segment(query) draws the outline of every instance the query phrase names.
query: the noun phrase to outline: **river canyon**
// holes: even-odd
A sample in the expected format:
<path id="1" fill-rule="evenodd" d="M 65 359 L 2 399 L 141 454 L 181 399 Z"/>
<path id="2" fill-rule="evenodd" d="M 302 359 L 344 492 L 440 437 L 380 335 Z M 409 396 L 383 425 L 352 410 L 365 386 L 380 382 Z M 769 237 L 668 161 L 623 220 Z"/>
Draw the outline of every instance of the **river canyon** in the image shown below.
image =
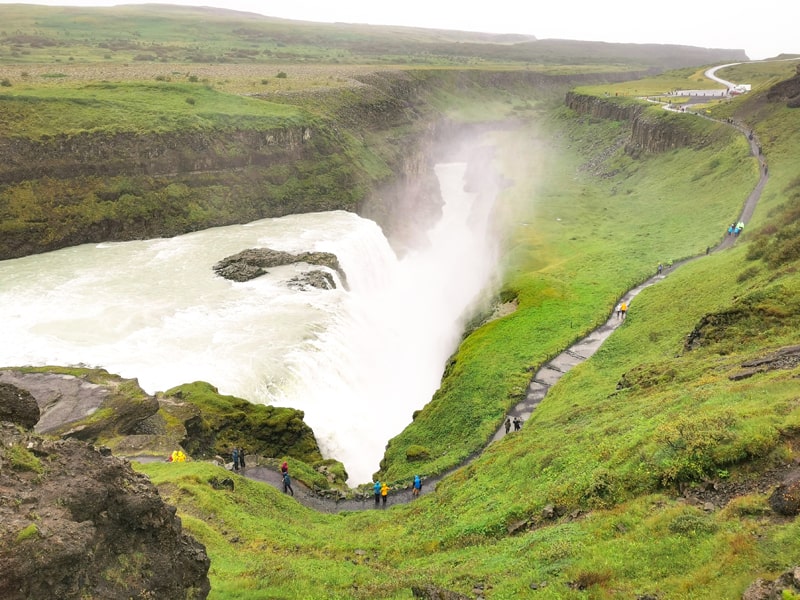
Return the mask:
<path id="1" fill-rule="evenodd" d="M 498 253 L 489 222 L 494 199 L 465 191 L 465 163 L 446 163 L 435 166 L 444 204 L 441 218 L 427 234 L 427 243 L 398 258 L 375 222 L 344 211 L 295 215 L 196 232 L 172 238 L 86 245 L 0 262 L 0 308 L 6 320 L 0 365 L 77 365 L 97 367 L 137 380 L 149 394 L 196 380 L 207 381 L 224 393 L 263 403 L 302 409 L 326 456 L 344 462 L 351 485 L 368 481 L 377 469 L 387 441 L 402 430 L 438 388 L 446 361 L 458 345 L 466 321 L 493 291 Z M 266 247 L 289 252 L 324 251 L 336 254 L 347 276 L 347 287 L 296 289 L 289 280 L 311 267 L 302 263 L 271 269 L 268 274 L 242 284 L 216 277 L 211 267 L 222 258 L 250 247 Z"/>

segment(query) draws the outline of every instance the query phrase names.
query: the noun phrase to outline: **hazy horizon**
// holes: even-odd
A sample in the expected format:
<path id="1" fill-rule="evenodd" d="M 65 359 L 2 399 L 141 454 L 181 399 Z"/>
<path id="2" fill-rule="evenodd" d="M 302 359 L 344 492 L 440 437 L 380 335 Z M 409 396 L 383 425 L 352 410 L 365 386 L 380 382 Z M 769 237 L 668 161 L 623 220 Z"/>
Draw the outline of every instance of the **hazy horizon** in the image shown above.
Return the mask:
<path id="1" fill-rule="evenodd" d="M 298 0 L 292 3 L 264 2 L 253 0 L 173 0 L 169 2 L 94 0 L 39 0 L 22 4 L 95 7 L 134 4 L 161 4 L 220 8 L 259 14 L 270 17 L 326 23 L 342 22 L 375 25 L 388 25 L 489 33 L 533 35 L 538 39 L 556 39 L 621 43 L 682 45 L 718 49 L 743 50 L 751 60 L 761 60 L 783 54 L 800 54 L 800 40 L 794 31 L 793 19 L 779 17 L 785 13 L 785 4 L 777 0 L 762 1 L 756 10 L 714 0 L 684 10 L 680 7 L 662 7 L 657 14 L 642 10 L 641 4 L 630 0 L 613 0 L 604 4 L 582 0 L 571 3 L 551 3 L 533 8 L 523 7 L 511 0 L 499 0 L 489 5 L 462 5 L 456 10 L 420 0 L 406 0 L 402 12 L 388 5 L 360 0 L 343 0 L 333 3 L 316 0 Z M 21 4 L 0 0 L 0 4 Z"/>

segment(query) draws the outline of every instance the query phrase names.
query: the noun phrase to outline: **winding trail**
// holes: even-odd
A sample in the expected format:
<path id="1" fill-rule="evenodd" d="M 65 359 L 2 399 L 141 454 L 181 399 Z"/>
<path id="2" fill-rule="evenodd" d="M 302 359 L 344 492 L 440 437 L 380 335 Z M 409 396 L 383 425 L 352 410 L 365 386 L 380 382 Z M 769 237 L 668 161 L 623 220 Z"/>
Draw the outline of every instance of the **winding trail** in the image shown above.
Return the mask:
<path id="1" fill-rule="evenodd" d="M 593 356 L 605 341 L 624 321 L 612 311 L 606 322 L 541 366 L 529 382 L 525 398 L 506 413 L 512 420 L 516 417 L 526 421 L 546 395 L 549 389 L 559 381 L 562 376 L 574 367 Z M 410 482 L 408 487 L 390 490 L 386 505 L 375 503 L 371 492 L 352 498 L 343 498 L 329 491 L 311 489 L 300 481 L 293 479 L 294 498 L 305 506 L 325 513 L 337 513 L 345 511 L 382 510 L 396 504 L 413 501 Z M 748 139 L 752 155 L 758 160 L 760 174 L 759 181 L 747 197 L 737 221 L 749 223 L 768 179 L 767 163 L 758 140 L 753 131 L 744 124 L 731 120 L 713 119 L 699 112 L 688 111 L 684 114 L 710 119 L 733 127 Z M 618 301 L 629 304 L 641 291 L 665 278 L 678 267 L 708 254 L 729 248 L 736 242 L 737 236 L 724 234 L 719 243 L 702 255 L 691 257 L 678 261 L 626 292 Z M 231 477 L 235 484 L 237 477 L 245 477 L 272 485 L 278 489 L 283 489 L 282 478 L 277 468 L 271 465 L 258 464 L 258 457 L 250 456 L 247 460 L 250 465 L 240 473 L 232 472 Z M 440 480 L 469 464 L 482 453 L 487 446 L 507 435 L 513 435 L 515 431 L 505 434 L 504 418 L 500 426 L 484 447 L 457 465 L 440 474 L 423 479 L 422 495 L 431 492 Z M 142 457 L 130 459 L 146 462 Z M 712 73 L 717 69 L 710 69 L 706 74 Z"/>

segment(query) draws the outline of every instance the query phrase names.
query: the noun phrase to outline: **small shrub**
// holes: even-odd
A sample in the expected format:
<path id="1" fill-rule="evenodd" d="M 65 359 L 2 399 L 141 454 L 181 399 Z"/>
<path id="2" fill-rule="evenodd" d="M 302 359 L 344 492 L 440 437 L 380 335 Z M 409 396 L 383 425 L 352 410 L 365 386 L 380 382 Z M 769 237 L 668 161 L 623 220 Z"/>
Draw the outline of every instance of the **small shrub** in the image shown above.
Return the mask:
<path id="1" fill-rule="evenodd" d="M 5 87 L 11 87 L 12 85 L 11 81 L 7 78 L 5 78 L 0 81 L 0 86 Z"/>
<path id="2" fill-rule="evenodd" d="M 412 445 L 407 448 L 406 453 L 406 459 L 410 462 L 426 460 L 430 457 L 430 451 L 425 447 L 418 445 Z"/>
<path id="3" fill-rule="evenodd" d="M 751 261 L 763 259 L 767 252 L 769 243 L 768 239 L 762 237 L 752 242 L 749 246 L 747 251 L 746 260 Z"/>
<path id="4" fill-rule="evenodd" d="M 772 510 L 765 498 L 755 495 L 749 495 L 732 499 L 728 504 L 723 511 L 724 514 L 733 518 L 752 517 L 760 517 L 769 515 Z"/>
<path id="5" fill-rule="evenodd" d="M 196 102 L 195 98 L 191 97 L 187 97 L 185 101 L 186 101 L 187 104 L 191 105 L 195 105 L 196 103 Z"/>
<path id="6" fill-rule="evenodd" d="M 704 515 L 696 513 L 684 513 L 677 516 L 668 526 L 670 532 L 677 534 L 692 536 L 708 533 L 712 533 L 715 529 L 715 524 L 709 518 Z"/>
<path id="7" fill-rule="evenodd" d="M 194 83 L 195 83 L 199 81 L 199 78 L 195 75 L 191 75 L 188 77 L 188 81 Z"/>
<path id="8" fill-rule="evenodd" d="M 579 590 L 585 590 L 592 586 L 604 584 L 611 580 L 612 576 L 611 571 L 600 571 L 596 572 L 586 571 L 580 573 L 574 580 L 568 584 L 571 588 Z"/>
<path id="9" fill-rule="evenodd" d="M 655 438 L 661 449 L 656 456 L 656 460 L 662 485 L 676 484 L 679 488 L 686 483 L 703 479 L 716 472 L 717 468 L 714 462 L 714 455 L 723 447 L 730 444 L 733 438 L 732 429 L 735 421 L 730 413 L 723 412 L 715 415 L 687 418 L 680 418 L 658 427 Z"/>
<path id="10" fill-rule="evenodd" d="M 287 74 L 285 72 L 281 71 L 275 76 L 278 78 L 284 79 L 287 78 Z"/>

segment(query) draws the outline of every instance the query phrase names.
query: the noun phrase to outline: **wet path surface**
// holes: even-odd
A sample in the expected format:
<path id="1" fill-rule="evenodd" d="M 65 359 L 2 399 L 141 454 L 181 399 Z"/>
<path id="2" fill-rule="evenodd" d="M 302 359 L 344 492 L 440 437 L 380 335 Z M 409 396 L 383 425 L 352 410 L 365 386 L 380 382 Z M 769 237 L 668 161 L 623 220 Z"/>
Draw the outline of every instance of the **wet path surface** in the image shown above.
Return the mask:
<path id="1" fill-rule="evenodd" d="M 359 498 L 340 499 L 330 498 L 328 492 L 317 492 L 294 478 L 291 485 L 294 492 L 294 498 L 305 506 L 327 513 L 337 513 L 347 511 L 376 510 L 384 510 L 395 504 L 411 502 L 414 498 L 410 488 L 390 490 L 385 505 L 382 500 L 376 505 L 374 497 L 371 493 Z M 249 467 L 238 473 L 242 476 L 267 483 L 278 489 L 283 490 L 282 473 L 271 467 L 255 466 Z M 423 495 L 432 489 L 429 479 L 423 486 L 421 494 Z"/>

